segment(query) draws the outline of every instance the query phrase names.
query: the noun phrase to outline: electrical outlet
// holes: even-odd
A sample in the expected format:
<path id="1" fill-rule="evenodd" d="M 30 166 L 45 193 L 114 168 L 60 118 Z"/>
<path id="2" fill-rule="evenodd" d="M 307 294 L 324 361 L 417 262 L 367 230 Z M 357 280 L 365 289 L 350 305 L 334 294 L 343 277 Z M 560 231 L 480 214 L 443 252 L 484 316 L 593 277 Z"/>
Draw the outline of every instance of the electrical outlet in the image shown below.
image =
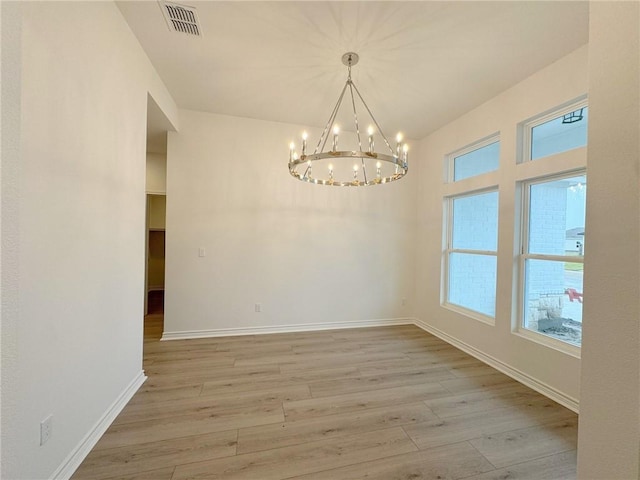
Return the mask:
<path id="1" fill-rule="evenodd" d="M 260 303 L 256 303 L 255 306 L 255 311 L 256 313 L 260 313 L 261 311 L 261 305 Z"/>
<path id="2" fill-rule="evenodd" d="M 50 415 L 40 422 L 40 445 L 44 445 L 50 438 L 52 434 L 52 421 L 53 417 L 54 416 Z"/>

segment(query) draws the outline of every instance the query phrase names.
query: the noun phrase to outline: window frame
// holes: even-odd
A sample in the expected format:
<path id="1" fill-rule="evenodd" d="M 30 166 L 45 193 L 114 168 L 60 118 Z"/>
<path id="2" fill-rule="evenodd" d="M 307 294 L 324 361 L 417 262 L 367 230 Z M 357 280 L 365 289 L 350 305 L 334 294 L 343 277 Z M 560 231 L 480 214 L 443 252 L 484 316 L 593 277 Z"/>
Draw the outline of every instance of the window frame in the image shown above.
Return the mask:
<path id="1" fill-rule="evenodd" d="M 530 119 L 521 124 L 522 142 L 519 156 L 520 160 L 518 163 L 536 162 L 542 159 L 565 153 L 566 151 L 556 153 L 531 160 L 532 144 L 532 134 L 533 128 L 553 120 L 580 109 L 588 107 L 588 98 L 585 96 L 577 100 L 568 103 L 564 106 L 559 107 Z M 568 151 L 575 150 L 570 148 Z"/>
<path id="2" fill-rule="evenodd" d="M 494 143 L 500 144 L 501 140 L 499 131 L 490 135 L 446 155 L 445 160 L 445 182 L 453 184 L 484 175 L 493 173 L 499 170 L 500 166 L 500 153 L 498 160 L 498 169 L 492 170 L 458 180 L 454 180 L 455 172 L 455 159 L 462 156 L 485 147 Z"/>
<path id="3" fill-rule="evenodd" d="M 531 186 L 582 175 L 587 176 L 586 166 L 578 169 L 551 174 L 519 181 L 517 190 L 519 191 L 521 201 L 519 206 L 520 214 L 519 245 L 517 267 L 518 271 L 517 278 L 517 311 L 514 324 L 513 333 L 541 344 L 571 355 L 580 359 L 581 346 L 575 345 L 525 327 L 526 315 L 525 295 L 526 281 L 526 266 L 527 260 L 536 260 L 580 263 L 584 264 L 584 254 L 580 256 L 556 255 L 549 254 L 529 253 L 530 214 L 531 200 Z"/>
<path id="4" fill-rule="evenodd" d="M 496 243 L 496 250 L 479 250 L 464 248 L 453 248 L 454 201 L 457 199 L 495 192 L 500 196 L 498 185 L 493 185 L 489 187 L 448 195 L 444 197 L 444 212 L 445 226 L 443 238 L 443 270 L 441 292 L 441 306 L 448 309 L 495 327 L 495 315 L 491 316 L 449 301 L 450 261 L 451 255 L 455 253 L 476 255 L 493 256 L 496 260 L 497 265 L 499 245 Z M 498 222 L 496 234 L 497 239 L 499 239 L 499 205 L 498 207 Z M 497 276 L 495 288 L 496 296 L 493 303 L 497 304 Z"/>

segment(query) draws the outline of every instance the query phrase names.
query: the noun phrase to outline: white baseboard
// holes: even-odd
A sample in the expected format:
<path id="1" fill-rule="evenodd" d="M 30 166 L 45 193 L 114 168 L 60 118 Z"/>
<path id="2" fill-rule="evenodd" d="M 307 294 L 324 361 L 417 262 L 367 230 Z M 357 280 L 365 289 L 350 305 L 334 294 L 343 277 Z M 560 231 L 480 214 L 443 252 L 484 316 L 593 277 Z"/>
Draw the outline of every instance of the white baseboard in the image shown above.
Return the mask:
<path id="1" fill-rule="evenodd" d="M 405 325 L 415 324 L 412 318 L 395 318 L 393 319 L 384 319 L 320 323 L 254 327 L 245 327 L 216 329 L 164 332 L 161 339 L 162 341 L 169 340 L 180 340 L 200 338 L 232 336 L 298 332 L 371 327 L 380 326 Z"/>
<path id="2" fill-rule="evenodd" d="M 455 338 L 440 330 L 418 319 L 413 319 L 415 325 L 474 357 L 532 389 L 551 399 L 577 413 L 579 409 L 579 401 L 538 380 L 523 372 L 510 366 L 503 362 L 491 356 L 484 353 L 472 346 Z"/>
<path id="3" fill-rule="evenodd" d="M 147 378 L 142 369 L 106 411 L 93 427 L 76 447 L 55 471 L 51 478 L 65 480 L 69 479 L 77 469 L 111 424 Z"/>

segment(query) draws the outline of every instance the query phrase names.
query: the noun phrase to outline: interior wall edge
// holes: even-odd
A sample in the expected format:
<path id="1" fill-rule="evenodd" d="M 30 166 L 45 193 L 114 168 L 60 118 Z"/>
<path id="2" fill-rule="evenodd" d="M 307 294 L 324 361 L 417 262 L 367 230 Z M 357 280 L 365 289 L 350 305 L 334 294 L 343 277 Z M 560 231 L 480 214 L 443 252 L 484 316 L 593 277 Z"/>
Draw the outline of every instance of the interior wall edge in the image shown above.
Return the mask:
<path id="1" fill-rule="evenodd" d="M 86 435 L 70 453 L 67 457 L 55 471 L 51 478 L 65 480 L 70 478 L 113 422 L 135 394 L 140 387 L 148 378 L 142 369 L 137 374 L 129 384 L 107 409 L 101 417 Z"/>

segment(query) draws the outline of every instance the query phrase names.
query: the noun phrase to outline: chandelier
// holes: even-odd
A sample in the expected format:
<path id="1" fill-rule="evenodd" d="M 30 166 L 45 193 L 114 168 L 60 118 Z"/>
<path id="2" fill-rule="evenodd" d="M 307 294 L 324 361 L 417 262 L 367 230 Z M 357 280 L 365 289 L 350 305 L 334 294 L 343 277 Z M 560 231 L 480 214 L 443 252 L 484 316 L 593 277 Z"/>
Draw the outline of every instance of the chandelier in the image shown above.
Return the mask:
<path id="1" fill-rule="evenodd" d="M 307 151 L 307 132 L 302 133 L 301 152 L 299 156 L 292 141 L 290 146 L 288 167 L 291 175 L 299 180 L 320 185 L 341 186 L 367 186 L 388 183 L 402 178 L 408 172 L 408 145 L 402 142 L 402 134 L 397 134 L 395 150 L 390 144 L 368 106 L 362 97 L 351 77 L 351 67 L 358 63 L 359 55 L 349 51 L 342 56 L 342 62 L 348 69 L 347 79 L 313 153 Z M 344 150 L 339 148 L 340 126 L 335 123 L 347 90 L 350 98 L 354 123 L 356 149 Z M 368 125 L 366 148 L 363 149 L 359 118 L 356 106 L 356 98 L 361 103 L 372 123 Z M 375 152 L 376 133 L 388 150 L 388 153 Z M 332 132 L 331 150 L 324 150 Z"/>

